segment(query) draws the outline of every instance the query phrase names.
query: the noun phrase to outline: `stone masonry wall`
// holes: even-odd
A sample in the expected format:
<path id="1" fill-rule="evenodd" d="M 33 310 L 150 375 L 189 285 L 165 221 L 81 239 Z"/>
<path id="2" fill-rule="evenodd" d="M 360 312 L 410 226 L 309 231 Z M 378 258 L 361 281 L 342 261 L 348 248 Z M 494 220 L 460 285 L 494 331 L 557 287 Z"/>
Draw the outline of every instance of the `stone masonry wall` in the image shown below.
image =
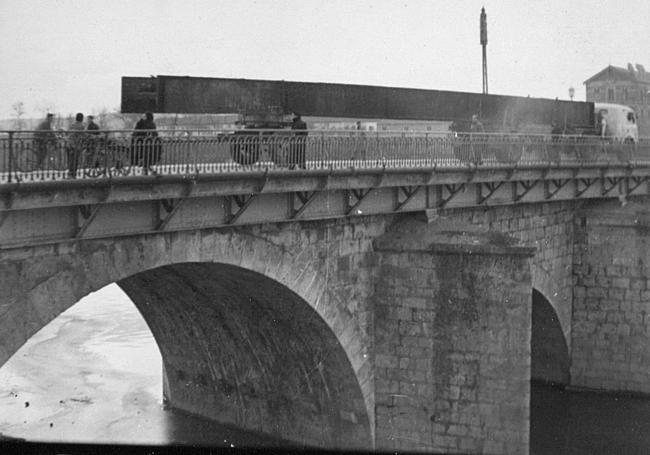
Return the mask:
<path id="1" fill-rule="evenodd" d="M 572 357 L 572 385 L 589 387 L 650 392 L 650 281 L 648 277 L 650 216 L 643 203 L 627 204 L 593 202 L 578 216 L 579 204 L 570 202 L 440 210 L 434 217 L 507 234 L 537 248 L 529 268 L 515 256 L 434 254 L 430 251 L 375 251 L 373 240 L 385 233 L 396 217 L 364 217 L 341 220 L 277 224 L 117 238 L 3 251 L 0 262 L 0 344 L 0 364 L 38 330 L 85 295 L 108 284 L 151 269 L 183 262 L 221 262 L 262 274 L 294 291 L 326 321 L 348 356 L 363 393 L 373 436 L 380 448 L 520 453 L 527 435 L 528 413 L 510 401 L 513 393 L 528 393 L 520 374 L 529 367 L 520 359 L 525 348 L 530 359 L 530 314 L 522 314 L 524 293 L 529 312 L 532 288 L 539 290 L 556 311 Z M 515 378 L 499 377 L 493 366 L 506 370 L 516 368 Z M 458 303 L 453 306 L 442 306 L 443 299 Z"/>
<path id="2" fill-rule="evenodd" d="M 576 246 L 574 260 L 575 289 L 573 318 L 572 385 L 590 388 L 650 393 L 650 211 L 647 204 L 640 201 L 623 206 L 617 202 L 590 203 L 576 220 Z"/>
<path id="3" fill-rule="evenodd" d="M 323 319 L 347 356 L 362 392 L 372 439 L 374 439 L 374 384 L 372 360 L 373 311 L 368 302 L 375 280 L 376 258 L 372 253 L 372 240 L 384 233 L 392 217 L 365 217 L 339 220 L 245 226 L 234 229 L 213 229 L 84 241 L 71 244 L 51 245 L 3 251 L 0 257 L 0 288 L 4 291 L 0 297 L 0 364 L 4 363 L 25 341 L 54 318 L 88 294 L 108 284 L 157 268 L 184 263 L 218 262 L 257 272 L 293 291 Z M 160 349 L 177 357 L 183 357 L 182 346 L 170 345 Z M 146 320 L 156 316 L 147 313 L 146 304 L 141 309 Z M 192 324 L 189 318 L 175 321 L 179 324 Z M 170 322 L 160 320 L 158 325 L 165 326 Z M 200 313 L 191 315 L 200 319 Z"/>
<path id="4" fill-rule="evenodd" d="M 477 245 L 485 239 L 449 239 L 430 244 L 412 225 L 402 230 L 411 239 L 411 245 L 390 241 L 375 242 L 381 265 L 375 297 L 375 350 L 376 435 L 377 449 L 437 451 L 448 453 L 501 453 L 524 454 L 528 452 L 529 419 L 530 337 L 531 306 L 529 257 L 516 250 L 490 249 L 493 245 Z M 467 249 L 458 248 L 465 241 L 471 246 Z"/>
<path id="5" fill-rule="evenodd" d="M 449 218 L 462 222 L 483 226 L 491 230 L 510 235 L 520 240 L 523 244 L 536 247 L 536 253 L 531 263 L 533 286 L 550 302 L 557 314 L 570 350 L 573 288 L 572 270 L 573 258 L 573 222 L 577 205 L 572 202 L 556 202 L 543 204 L 522 204 L 510 206 L 484 207 L 465 209 L 444 210 L 439 212 L 440 218 Z"/>

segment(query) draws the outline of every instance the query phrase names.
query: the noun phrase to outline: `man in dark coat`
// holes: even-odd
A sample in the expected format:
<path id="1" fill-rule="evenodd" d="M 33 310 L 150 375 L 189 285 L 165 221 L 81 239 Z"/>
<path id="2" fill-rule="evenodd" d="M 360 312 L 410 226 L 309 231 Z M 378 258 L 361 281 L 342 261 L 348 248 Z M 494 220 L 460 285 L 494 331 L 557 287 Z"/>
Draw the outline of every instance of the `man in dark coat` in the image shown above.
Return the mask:
<path id="1" fill-rule="evenodd" d="M 291 127 L 292 130 L 304 130 L 295 133 L 295 137 L 292 138 L 293 142 L 293 146 L 291 152 L 290 163 L 291 161 L 290 169 L 293 169 L 297 165 L 299 168 L 306 169 L 306 159 L 305 152 L 307 137 L 307 125 L 301 118 L 300 114 L 295 113 Z"/>
<path id="2" fill-rule="evenodd" d="M 69 130 L 67 149 L 68 167 L 68 176 L 73 179 L 76 178 L 78 166 L 85 161 L 84 153 L 86 150 L 87 143 L 84 131 L 84 126 L 83 122 L 84 118 L 83 113 L 77 113 L 75 117 L 75 122 L 70 125 Z"/>
<path id="3" fill-rule="evenodd" d="M 86 130 L 90 132 L 92 134 L 98 135 L 99 134 L 98 130 L 100 130 L 100 127 L 94 122 L 94 118 L 92 115 L 88 115 L 87 118 L 88 122 L 86 128 Z"/>
<path id="4" fill-rule="evenodd" d="M 152 166 L 160 161 L 162 150 L 162 146 L 157 132 L 153 114 L 148 111 L 143 118 L 139 119 L 134 129 L 133 138 L 134 156 L 132 156 L 132 165 L 142 165 L 144 173 L 155 172 Z"/>
<path id="5" fill-rule="evenodd" d="M 48 151 L 48 147 L 55 147 L 56 143 L 56 137 L 52 129 L 52 123 L 54 118 L 54 114 L 48 113 L 43 121 L 37 126 L 37 131 L 34 135 L 35 146 L 37 161 L 37 168 L 42 169 L 45 163 Z"/>

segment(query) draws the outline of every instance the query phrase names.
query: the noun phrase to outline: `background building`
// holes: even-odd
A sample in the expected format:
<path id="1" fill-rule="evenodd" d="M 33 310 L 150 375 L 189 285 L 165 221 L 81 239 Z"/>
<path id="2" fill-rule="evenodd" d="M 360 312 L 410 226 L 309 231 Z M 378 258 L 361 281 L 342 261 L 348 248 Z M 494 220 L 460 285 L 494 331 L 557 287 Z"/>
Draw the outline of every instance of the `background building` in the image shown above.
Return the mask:
<path id="1" fill-rule="evenodd" d="M 627 69 L 610 65 L 584 82 L 586 86 L 586 100 L 593 102 L 605 102 L 621 104 L 632 107 L 637 114 L 639 131 L 639 136 L 650 137 L 650 72 L 646 72 L 645 68 L 639 64 L 633 65 L 628 62 Z"/>

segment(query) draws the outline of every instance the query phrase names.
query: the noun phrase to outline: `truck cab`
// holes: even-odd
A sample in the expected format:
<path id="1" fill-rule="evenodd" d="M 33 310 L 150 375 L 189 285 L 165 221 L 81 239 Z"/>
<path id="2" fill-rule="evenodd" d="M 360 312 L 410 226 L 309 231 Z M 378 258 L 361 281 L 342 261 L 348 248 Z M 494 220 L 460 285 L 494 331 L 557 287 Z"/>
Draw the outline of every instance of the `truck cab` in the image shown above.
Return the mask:
<path id="1" fill-rule="evenodd" d="M 630 107 L 623 105 L 608 103 L 596 103 L 594 105 L 598 131 L 601 136 L 626 143 L 638 143 L 638 130 L 636 114 Z"/>

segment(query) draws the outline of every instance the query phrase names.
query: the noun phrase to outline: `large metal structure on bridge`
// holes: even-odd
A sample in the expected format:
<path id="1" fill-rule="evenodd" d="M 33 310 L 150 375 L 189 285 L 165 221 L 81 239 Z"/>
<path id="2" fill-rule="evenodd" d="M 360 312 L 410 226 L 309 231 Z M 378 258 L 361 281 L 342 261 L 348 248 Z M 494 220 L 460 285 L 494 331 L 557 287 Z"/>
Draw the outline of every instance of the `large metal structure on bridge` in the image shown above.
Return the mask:
<path id="1" fill-rule="evenodd" d="M 122 77 L 121 111 L 125 113 L 142 113 L 148 111 L 162 113 L 231 113 L 268 112 L 279 108 L 286 113 L 298 112 L 304 116 L 408 120 L 431 120 L 455 122 L 462 129 L 466 129 L 473 114 L 478 114 L 488 131 L 540 133 L 550 133 L 553 120 L 560 125 L 569 125 L 578 131 L 594 128 L 594 103 L 449 91 L 343 84 L 199 77 L 161 75 L 154 77 Z"/>

